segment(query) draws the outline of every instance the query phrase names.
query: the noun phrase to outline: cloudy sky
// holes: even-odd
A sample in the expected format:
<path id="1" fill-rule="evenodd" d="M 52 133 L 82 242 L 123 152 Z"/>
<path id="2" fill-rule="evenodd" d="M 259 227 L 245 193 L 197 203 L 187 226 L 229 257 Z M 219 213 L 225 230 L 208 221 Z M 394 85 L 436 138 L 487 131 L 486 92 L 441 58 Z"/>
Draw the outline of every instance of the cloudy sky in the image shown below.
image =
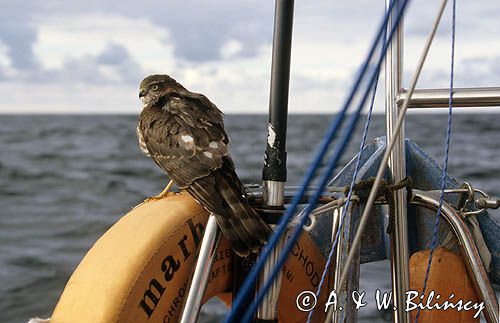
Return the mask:
<path id="1" fill-rule="evenodd" d="M 75 113 L 79 112 L 138 113 L 140 106 L 137 96 L 137 86 L 145 75 L 153 73 L 168 73 L 194 92 L 203 92 L 225 112 L 266 112 L 268 104 L 274 2 L 270 0 L 175 0 L 109 1 L 87 0 L 58 1 L 50 0 L 0 0 L 0 113 L 52 112 Z M 384 0 L 337 1 L 333 0 L 296 0 L 292 60 L 290 110 L 294 112 L 333 112 L 338 109 L 364 56 L 383 13 Z M 456 86 L 500 86 L 500 4 L 498 0 L 458 1 L 457 7 Z M 410 5 L 405 21 L 405 73 L 406 85 L 437 10 L 438 0 L 419 0 Z M 446 87 L 448 83 L 450 47 L 451 7 L 448 7 L 420 83 L 424 87 Z"/>

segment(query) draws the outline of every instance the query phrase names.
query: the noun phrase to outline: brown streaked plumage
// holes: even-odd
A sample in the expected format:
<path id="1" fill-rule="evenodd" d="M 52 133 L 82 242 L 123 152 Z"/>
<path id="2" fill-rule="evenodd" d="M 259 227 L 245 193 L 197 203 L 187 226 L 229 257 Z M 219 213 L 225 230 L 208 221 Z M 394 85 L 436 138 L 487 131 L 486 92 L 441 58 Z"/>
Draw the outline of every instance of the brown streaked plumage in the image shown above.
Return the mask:
<path id="1" fill-rule="evenodd" d="M 141 82 L 139 97 L 143 100 L 144 106 L 140 116 L 137 128 L 140 149 L 156 163 L 180 188 L 189 192 L 205 209 L 215 214 L 220 228 L 234 251 L 238 254 L 244 256 L 264 245 L 270 230 L 246 200 L 244 188 L 237 176 L 228 149 L 229 139 L 224 129 L 222 112 L 204 95 L 191 92 L 187 90 L 173 79 L 166 75 L 150 75 Z"/>

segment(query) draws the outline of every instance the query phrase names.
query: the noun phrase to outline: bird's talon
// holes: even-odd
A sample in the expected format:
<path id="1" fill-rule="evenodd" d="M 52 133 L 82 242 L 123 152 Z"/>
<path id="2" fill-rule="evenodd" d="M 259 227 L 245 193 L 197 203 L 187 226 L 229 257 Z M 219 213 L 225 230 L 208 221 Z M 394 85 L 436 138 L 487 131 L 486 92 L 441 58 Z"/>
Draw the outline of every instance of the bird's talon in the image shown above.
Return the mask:
<path id="1" fill-rule="evenodd" d="M 145 203 L 153 201 L 157 201 L 162 199 L 168 197 L 170 192 L 166 192 L 166 193 L 151 197 L 148 198 L 143 201 L 143 203 Z"/>
<path id="2" fill-rule="evenodd" d="M 173 181 L 171 179 L 170 181 L 161 193 L 155 196 L 145 199 L 140 205 L 153 201 L 157 201 L 162 199 L 168 197 L 171 192 L 170 191 L 170 190 L 173 185 Z"/>

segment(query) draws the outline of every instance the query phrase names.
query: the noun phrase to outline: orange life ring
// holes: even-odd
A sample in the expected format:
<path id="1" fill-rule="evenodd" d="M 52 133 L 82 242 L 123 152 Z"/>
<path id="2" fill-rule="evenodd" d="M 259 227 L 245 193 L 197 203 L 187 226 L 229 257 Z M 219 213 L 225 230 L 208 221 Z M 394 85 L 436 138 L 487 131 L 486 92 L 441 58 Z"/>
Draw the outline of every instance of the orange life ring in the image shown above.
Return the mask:
<path id="1" fill-rule="evenodd" d="M 182 193 L 171 195 L 161 200 L 142 204 L 125 215 L 102 236 L 87 253 L 69 280 L 54 311 L 51 323 L 71 323 L 86 322 L 100 323 L 127 322 L 177 322 L 181 313 L 189 282 L 194 267 L 197 251 L 208 216 L 207 212 L 193 199 L 187 194 Z M 308 234 L 304 233 L 294 247 L 291 255 L 282 269 L 282 285 L 278 305 L 280 322 L 304 322 L 308 313 L 300 311 L 296 305 L 296 296 L 304 290 L 316 291 L 325 262 L 324 258 Z M 229 302 L 230 298 L 227 293 L 232 285 L 232 252 L 226 241 L 221 239 L 204 300 L 205 301 L 216 295 Z M 324 304 L 329 289 L 326 285 L 318 304 Z M 314 321 L 322 321 L 323 310 L 317 309 Z"/>

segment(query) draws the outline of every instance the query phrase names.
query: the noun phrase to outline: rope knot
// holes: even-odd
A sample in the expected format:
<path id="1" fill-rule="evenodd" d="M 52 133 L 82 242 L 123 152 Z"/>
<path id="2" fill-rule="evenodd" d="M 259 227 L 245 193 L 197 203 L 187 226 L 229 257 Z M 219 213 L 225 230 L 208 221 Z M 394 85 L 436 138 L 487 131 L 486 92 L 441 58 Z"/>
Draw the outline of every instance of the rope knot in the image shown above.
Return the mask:
<path id="1" fill-rule="evenodd" d="M 389 208 L 389 222 L 386 231 L 388 234 L 392 234 L 394 227 L 395 205 L 394 192 L 401 189 L 406 188 L 407 192 L 407 199 L 409 203 L 412 198 L 412 192 L 413 182 L 412 177 L 408 176 L 396 183 L 390 184 L 384 179 L 381 180 L 376 196 L 378 198 L 383 196 L 386 200 Z M 352 193 L 357 195 L 361 201 L 366 202 L 374 183 L 375 177 L 368 178 L 370 179 L 360 181 L 353 186 L 353 191 Z M 349 187 L 345 187 L 343 191 L 344 195 L 348 197 Z"/>

